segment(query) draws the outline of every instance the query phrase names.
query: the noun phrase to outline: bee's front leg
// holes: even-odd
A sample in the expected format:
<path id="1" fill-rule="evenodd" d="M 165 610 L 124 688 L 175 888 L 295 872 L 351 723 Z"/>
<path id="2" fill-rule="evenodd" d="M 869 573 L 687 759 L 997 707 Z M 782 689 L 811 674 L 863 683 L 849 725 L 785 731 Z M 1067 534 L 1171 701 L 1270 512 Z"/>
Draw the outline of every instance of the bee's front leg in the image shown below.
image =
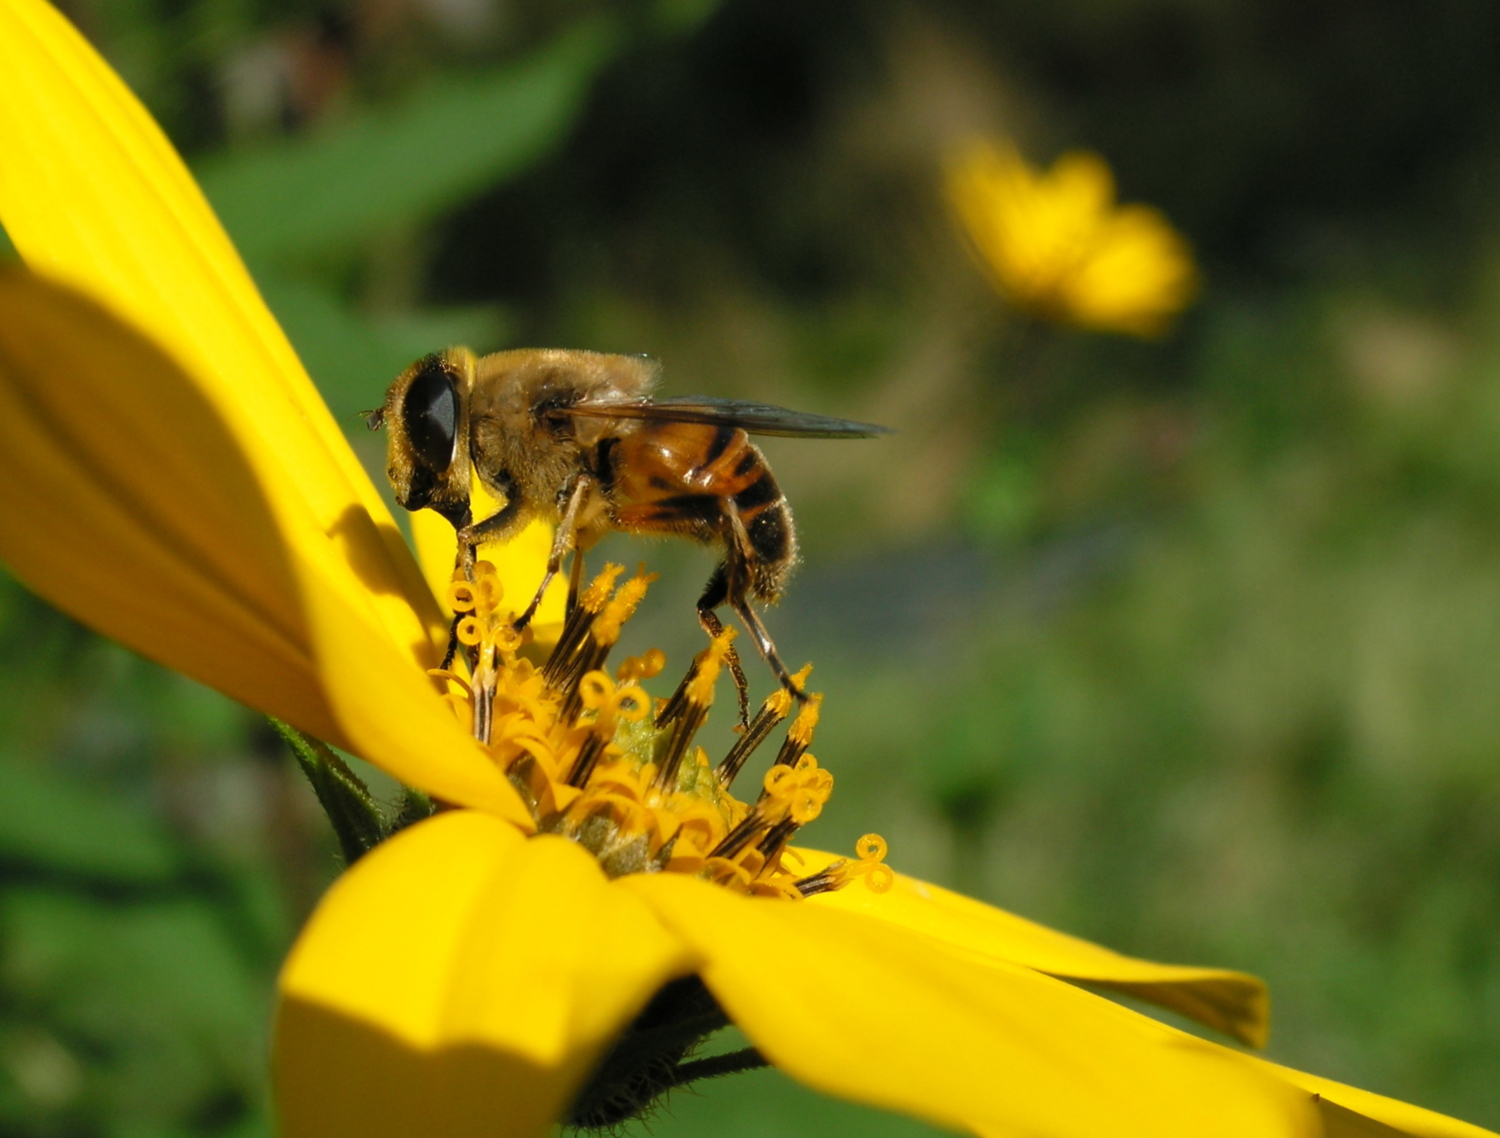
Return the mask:
<path id="1" fill-rule="evenodd" d="M 472 517 L 471 509 L 466 505 L 458 518 L 455 527 L 459 535 L 455 555 L 455 572 L 462 571 L 465 579 L 472 582 L 474 578 L 474 565 L 476 558 L 476 548 L 474 544 L 463 540 L 463 532 L 469 527 Z M 457 630 L 463 614 L 454 613 L 450 622 L 447 645 L 441 667 L 444 671 L 450 669 L 457 654 L 459 646 Z"/>

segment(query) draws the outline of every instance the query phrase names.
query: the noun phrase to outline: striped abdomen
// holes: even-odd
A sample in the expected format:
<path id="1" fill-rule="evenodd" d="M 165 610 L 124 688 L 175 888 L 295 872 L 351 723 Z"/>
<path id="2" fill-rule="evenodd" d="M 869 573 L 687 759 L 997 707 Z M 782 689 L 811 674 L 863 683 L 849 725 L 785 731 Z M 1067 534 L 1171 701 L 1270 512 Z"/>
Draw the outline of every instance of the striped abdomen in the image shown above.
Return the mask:
<path id="1" fill-rule="evenodd" d="M 750 591 L 761 600 L 776 600 L 797 556 L 791 512 L 764 458 L 742 429 L 725 425 L 673 422 L 647 422 L 612 442 L 601 472 L 617 528 L 632 532 L 682 534 L 710 544 L 733 541 L 730 502 L 745 529 L 750 547 L 747 554 Z"/>

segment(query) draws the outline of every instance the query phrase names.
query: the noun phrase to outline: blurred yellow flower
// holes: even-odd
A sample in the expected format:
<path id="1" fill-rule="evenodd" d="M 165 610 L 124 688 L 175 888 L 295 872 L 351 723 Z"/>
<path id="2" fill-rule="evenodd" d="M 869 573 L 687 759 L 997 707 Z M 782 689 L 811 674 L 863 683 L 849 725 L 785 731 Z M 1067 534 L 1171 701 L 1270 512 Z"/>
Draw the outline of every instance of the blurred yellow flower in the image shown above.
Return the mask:
<path id="1" fill-rule="evenodd" d="M 0 218 L 34 273 L 0 272 L 0 556 L 43 597 L 130 646 L 368 760 L 447 807 L 384 842 L 335 883 L 303 931 L 281 976 L 274 1071 L 284 1138 L 543 1138 L 598 1079 L 632 1074 L 630 1048 L 675 1067 L 699 1031 L 732 1019 L 767 1060 L 811 1087 L 979 1135 L 1311 1136 L 1386 1133 L 1477 1138 L 1487 1132 L 1418 1108 L 1277 1066 L 1169 1027 L 1076 986 L 1079 981 L 1149 999 L 1253 1045 L 1264 1041 L 1266 1006 L 1260 982 L 1230 971 L 1156 964 L 1119 955 L 883 868 L 879 839 L 865 838 L 855 864 L 784 843 L 820 810 L 832 783 L 807 753 L 815 710 L 798 717 L 754 804 L 731 801 L 727 776 L 690 748 L 724 644 L 704 652 L 648 736 L 641 682 L 658 670 L 651 653 L 604 674 L 605 654 L 644 586 L 605 573 L 541 670 L 516 657 L 496 572 L 448 588 L 476 662 L 468 675 L 431 674 L 446 647 L 447 621 L 394 525 L 178 156 L 121 81 L 43 0 L 0 0 Z M 488 746 L 466 731 L 476 690 L 496 693 Z"/>
<path id="2" fill-rule="evenodd" d="M 1104 159 L 1088 151 L 1066 153 L 1045 173 L 1030 166 L 1012 143 L 979 142 L 969 144 L 954 155 L 946 168 L 946 194 L 978 258 L 1004 296 L 1018 308 L 1037 317 L 1073 323 L 1091 329 L 1147 337 L 1159 336 L 1192 300 L 1198 285 L 1190 248 L 1157 209 L 1142 205 L 1116 206 L 1113 176 Z"/>

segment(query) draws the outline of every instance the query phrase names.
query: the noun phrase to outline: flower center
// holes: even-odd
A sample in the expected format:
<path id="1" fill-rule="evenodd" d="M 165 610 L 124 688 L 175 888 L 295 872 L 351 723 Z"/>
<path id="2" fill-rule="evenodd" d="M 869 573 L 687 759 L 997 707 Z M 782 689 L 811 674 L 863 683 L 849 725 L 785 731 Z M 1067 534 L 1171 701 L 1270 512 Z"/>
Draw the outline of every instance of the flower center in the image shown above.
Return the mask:
<path id="1" fill-rule="evenodd" d="M 431 673 L 449 682 L 449 697 L 525 801 L 540 832 L 565 836 L 592 852 L 610 877 L 653 872 L 690 873 L 744 894 L 796 899 L 840 888 L 859 877 L 878 893 L 890 888 L 893 876 L 883 862 L 887 844 L 876 834 L 859 839 L 855 859 L 841 859 L 812 874 L 788 843 L 798 830 L 816 818 L 832 792 L 833 779 L 810 752 L 822 698 L 813 694 L 795 716 L 753 802 L 743 802 L 730 792 L 748 759 L 793 710 L 792 696 L 781 688 L 767 699 L 717 765 L 694 740 L 709 712 L 735 633 L 726 629 L 699 653 L 671 697 L 653 701 L 641 685 L 664 669 L 665 656 L 657 649 L 626 659 L 610 676 L 606 660 L 654 577 L 642 571 L 620 584 L 623 566 L 609 564 L 579 596 L 548 659 L 539 668 L 520 654 L 525 637 L 513 628 L 494 566 L 479 560 L 471 580 L 456 572 L 448 593 L 468 678 L 449 668 Z M 795 677 L 800 687 L 811 670 L 810 665 Z"/>

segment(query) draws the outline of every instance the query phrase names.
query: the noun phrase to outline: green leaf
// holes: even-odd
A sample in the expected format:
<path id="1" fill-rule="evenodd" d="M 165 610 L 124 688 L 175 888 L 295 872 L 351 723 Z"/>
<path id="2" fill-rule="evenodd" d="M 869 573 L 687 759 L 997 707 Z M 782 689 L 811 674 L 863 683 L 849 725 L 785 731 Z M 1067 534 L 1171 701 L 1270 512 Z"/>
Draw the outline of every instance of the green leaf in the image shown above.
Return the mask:
<path id="1" fill-rule="evenodd" d="M 379 322 L 345 303 L 328 288 L 311 280 L 263 272 L 258 277 L 262 292 L 336 416 L 347 425 L 355 412 L 381 404 L 388 384 L 415 358 L 446 346 L 466 343 L 485 351 L 506 341 L 509 323 L 503 310 L 491 306 L 424 310 Z"/>
<path id="2" fill-rule="evenodd" d="M 592 79 L 611 55 L 617 38 L 610 23 L 590 19 L 577 25 L 525 61 L 488 73 L 435 79 L 402 107 L 358 110 L 321 131 L 244 147 L 200 164 L 198 179 L 245 258 L 253 263 L 344 250 L 372 234 L 400 224 L 423 221 L 505 177 L 525 170 L 563 136 L 573 120 Z"/>
<path id="3" fill-rule="evenodd" d="M 8 758 L 0 759 L 0 860 L 86 876 L 103 881 L 125 883 L 157 882 L 170 878 L 178 869 L 178 858 L 168 834 L 146 813 L 41 764 Z"/>
<path id="4" fill-rule="evenodd" d="M 31 1021 L 40 1023 L 76 1057 L 83 1082 L 76 1105 L 100 1115 L 106 1125 L 81 1132 L 182 1134 L 202 1132 L 191 1122 L 227 1094 L 239 1100 L 226 1111 L 249 1121 L 259 1114 L 270 978 L 249 961 L 210 899 L 183 898 L 141 903 L 102 904 L 98 899 L 24 887 L 8 889 L 0 901 L 0 935 L 7 949 L 0 967 L 0 992 Z"/>

